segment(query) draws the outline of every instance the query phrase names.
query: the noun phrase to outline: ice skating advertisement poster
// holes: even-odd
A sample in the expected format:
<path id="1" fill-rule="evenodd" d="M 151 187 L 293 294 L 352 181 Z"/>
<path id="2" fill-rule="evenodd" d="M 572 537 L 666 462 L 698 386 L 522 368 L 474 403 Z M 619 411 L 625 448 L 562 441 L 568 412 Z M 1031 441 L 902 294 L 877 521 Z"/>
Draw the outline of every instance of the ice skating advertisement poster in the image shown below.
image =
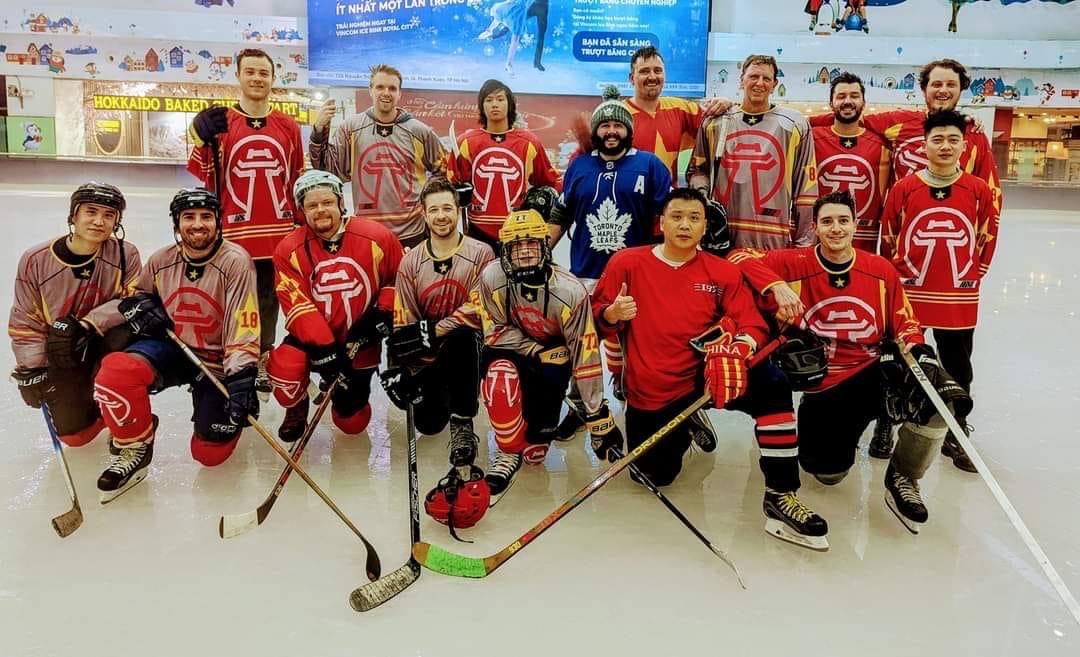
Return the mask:
<path id="1" fill-rule="evenodd" d="M 476 90 L 488 78 L 504 79 L 516 92 L 598 96 L 604 84 L 613 83 L 628 88 L 629 58 L 636 49 L 650 44 L 658 48 L 666 60 L 666 91 L 675 95 L 700 96 L 705 90 L 705 65 L 709 19 L 709 0 L 308 0 L 310 80 L 313 85 L 367 84 L 370 66 L 385 62 L 401 69 L 406 88 Z"/>

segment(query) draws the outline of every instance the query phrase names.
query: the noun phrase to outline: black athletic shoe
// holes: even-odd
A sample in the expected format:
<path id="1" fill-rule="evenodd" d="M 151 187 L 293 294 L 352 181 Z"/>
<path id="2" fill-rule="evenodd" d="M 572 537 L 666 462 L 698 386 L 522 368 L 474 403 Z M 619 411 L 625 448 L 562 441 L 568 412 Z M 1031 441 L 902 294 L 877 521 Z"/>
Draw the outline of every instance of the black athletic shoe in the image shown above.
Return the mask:
<path id="1" fill-rule="evenodd" d="M 951 431 L 950 430 L 942 444 L 941 451 L 942 455 L 951 459 L 955 467 L 963 471 L 971 473 L 978 473 L 977 469 Z M 970 436 L 971 426 L 965 426 Z"/>
<path id="2" fill-rule="evenodd" d="M 886 419 L 880 418 L 876 421 L 868 451 L 870 456 L 879 459 L 886 459 L 891 456 L 893 445 L 893 431 L 894 425 Z"/>
<path id="3" fill-rule="evenodd" d="M 292 443 L 299 439 L 303 434 L 307 426 L 309 406 L 309 400 L 306 395 L 301 401 L 286 410 L 285 416 L 278 430 L 278 436 L 283 442 Z"/>
<path id="4" fill-rule="evenodd" d="M 922 526 L 928 520 L 928 512 L 923 502 L 920 491 L 918 481 L 902 475 L 896 472 L 890 462 L 885 475 L 886 501 L 888 506 L 911 533 L 918 534 Z"/>

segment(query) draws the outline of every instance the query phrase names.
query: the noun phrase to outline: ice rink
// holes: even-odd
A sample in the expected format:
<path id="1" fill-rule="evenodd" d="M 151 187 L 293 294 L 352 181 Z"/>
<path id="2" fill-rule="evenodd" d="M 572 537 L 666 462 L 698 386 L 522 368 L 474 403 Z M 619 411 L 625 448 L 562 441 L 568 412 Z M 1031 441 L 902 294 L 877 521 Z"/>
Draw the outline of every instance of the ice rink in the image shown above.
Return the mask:
<path id="1" fill-rule="evenodd" d="M 922 483 L 931 520 L 919 536 L 910 535 L 885 506 L 882 479 L 886 463 L 866 456 L 866 435 L 855 468 L 844 482 L 829 490 L 805 475 L 800 497 L 829 521 L 831 551 L 814 553 L 765 535 L 761 507 L 763 487 L 749 417 L 712 411 L 722 441 L 715 454 L 693 454 L 668 496 L 739 566 L 748 590 L 647 492 L 620 476 L 485 580 L 461 580 L 426 571 L 414 585 L 382 608 L 360 615 L 348 607 L 348 593 L 365 582 L 363 546 L 295 475 L 264 525 L 236 539 L 217 538 L 218 517 L 255 509 L 270 489 L 284 464 L 252 429 L 247 430 L 234 456 L 219 468 L 203 469 L 189 457 L 190 396 L 176 388 L 152 399 L 161 421 L 149 478 L 105 508 L 98 505 L 95 481 L 108 459 L 104 439 L 67 452 L 86 518 L 82 528 L 65 540 L 55 536 L 48 519 L 68 509 L 68 495 L 39 411 L 24 407 L 13 383 L 0 387 L 3 456 L 0 466 L 0 657 L 370 656 L 374 657 L 796 655 L 1080 656 L 1080 630 L 980 478 L 939 459 Z M 1080 591 L 1080 436 L 1074 414 L 1079 405 L 1080 214 L 1005 212 L 997 254 L 984 288 L 975 352 L 975 445 L 1071 590 Z M 409 552 L 404 416 L 377 391 L 370 431 L 352 439 L 337 432 L 327 418 L 309 445 L 302 463 L 378 548 L 384 574 L 404 564 Z M 526 466 L 505 498 L 475 529 L 461 532 L 475 544 L 454 543 L 442 526 L 422 517 L 424 540 L 479 557 L 500 550 L 600 472 L 583 435 L 553 448 L 543 466 Z M 64 233 L 70 187 L 17 188 L 1 185 L 0 206 L 8 228 L 0 264 L 0 306 L 10 308 L 14 273 L 20 253 L 32 244 Z M 172 240 L 168 190 L 124 188 L 130 205 L 123 226 L 144 257 Z M 447 469 L 445 435 L 420 438 L 420 488 L 423 495 Z M 272 402 L 263 405 L 262 421 L 274 433 L 284 412 Z M 0 350 L 0 370 L 11 371 L 14 359 L 9 348 Z"/>

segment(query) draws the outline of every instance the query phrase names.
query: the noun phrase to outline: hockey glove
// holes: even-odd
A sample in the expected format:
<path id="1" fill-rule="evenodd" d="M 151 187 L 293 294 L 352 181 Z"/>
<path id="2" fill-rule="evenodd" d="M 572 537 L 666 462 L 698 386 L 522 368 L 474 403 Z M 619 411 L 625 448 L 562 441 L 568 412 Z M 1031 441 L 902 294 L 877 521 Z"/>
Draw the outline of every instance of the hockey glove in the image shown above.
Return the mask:
<path id="1" fill-rule="evenodd" d="M 882 415 L 895 425 L 914 420 L 922 404 L 923 395 L 921 390 L 915 390 L 918 386 L 913 375 L 900 356 L 895 343 L 883 342 L 878 364 L 882 393 Z"/>
<path id="2" fill-rule="evenodd" d="M 149 338 L 162 338 L 167 329 L 172 329 L 174 325 L 157 294 L 141 292 L 120 300 L 119 309 L 132 332 L 137 336 Z"/>
<path id="3" fill-rule="evenodd" d="M 391 335 L 393 326 L 392 315 L 376 306 L 371 306 L 350 328 L 346 337 L 346 342 L 356 344 L 359 350 L 378 343 L 382 339 Z"/>
<path id="4" fill-rule="evenodd" d="M 422 400 L 422 392 L 418 378 L 411 373 L 407 368 L 391 368 L 379 373 L 380 382 L 391 402 L 400 409 L 405 410 L 410 403 L 416 403 Z"/>
<path id="5" fill-rule="evenodd" d="M 750 342 L 734 339 L 735 324 L 731 319 L 723 318 L 715 328 L 694 339 L 699 341 L 705 353 L 705 370 L 706 388 L 710 394 L 714 407 L 723 408 L 731 401 L 745 393 L 748 382 L 747 362 L 752 354 L 753 348 Z"/>
<path id="6" fill-rule="evenodd" d="M 257 366 L 250 365 L 225 377 L 224 382 L 229 394 L 226 410 L 230 423 L 240 429 L 249 425 L 248 416 L 258 418 L 260 408 L 255 385 Z"/>
<path id="7" fill-rule="evenodd" d="M 47 346 L 48 362 L 55 367 L 65 369 L 71 369 L 80 366 L 85 360 L 87 353 L 91 331 L 82 323 L 71 315 L 56 319 L 50 326 L 47 339 Z"/>
<path id="8" fill-rule="evenodd" d="M 428 320 L 421 320 L 395 329 L 387 341 L 387 354 L 393 361 L 408 363 L 436 354 L 438 346 L 435 323 Z"/>
<path id="9" fill-rule="evenodd" d="M 910 352 L 937 393 L 957 418 L 966 418 L 970 412 L 973 404 L 969 394 L 957 383 L 941 365 L 932 347 L 922 344 L 916 344 L 911 347 Z M 918 424 L 927 425 L 938 412 L 920 386 L 918 398 L 924 401 L 913 420 Z"/>
<path id="10" fill-rule="evenodd" d="M 349 364 L 342 347 L 336 344 L 322 346 L 310 346 L 306 348 L 309 357 L 311 370 L 318 374 L 324 382 L 330 383 L 337 379 L 339 375 L 345 371 Z"/>
<path id="11" fill-rule="evenodd" d="M 49 379 L 47 368 L 33 368 L 31 369 L 16 369 L 11 376 L 15 381 L 25 404 L 33 408 L 40 408 L 43 401 L 48 401 L 48 396 L 55 390 Z"/>
<path id="12" fill-rule="evenodd" d="M 215 106 L 203 110 L 196 115 L 192 123 L 192 132 L 201 146 L 213 141 L 218 134 L 227 132 L 229 128 L 227 117 L 228 108 L 221 106 Z"/>
<path id="13" fill-rule="evenodd" d="M 732 242 L 728 224 L 727 213 L 723 205 L 717 201 L 709 199 L 706 203 L 706 228 L 701 241 L 701 248 L 705 251 L 720 256 L 724 256 L 732 249 Z"/>
<path id="14" fill-rule="evenodd" d="M 586 426 L 589 431 L 592 449 L 599 459 L 614 462 L 618 459 L 618 454 L 623 448 L 623 434 L 616 424 L 610 411 L 605 401 L 596 412 L 586 416 Z"/>

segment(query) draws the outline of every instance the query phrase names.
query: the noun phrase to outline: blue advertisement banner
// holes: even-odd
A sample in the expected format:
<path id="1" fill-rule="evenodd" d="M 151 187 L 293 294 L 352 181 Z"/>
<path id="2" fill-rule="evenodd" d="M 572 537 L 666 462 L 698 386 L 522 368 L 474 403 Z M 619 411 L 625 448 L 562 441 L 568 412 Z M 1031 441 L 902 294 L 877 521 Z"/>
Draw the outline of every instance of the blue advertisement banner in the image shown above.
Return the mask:
<path id="1" fill-rule="evenodd" d="M 518 92 L 575 95 L 598 95 L 605 84 L 613 83 L 627 90 L 630 54 L 649 44 L 658 48 L 666 61 L 666 93 L 695 97 L 704 94 L 709 11 L 707 0 L 308 0 L 309 80 L 315 85 L 367 85 L 369 67 L 383 62 L 402 70 L 405 87 L 423 89 L 477 90 L 487 78 L 500 78 Z"/>

